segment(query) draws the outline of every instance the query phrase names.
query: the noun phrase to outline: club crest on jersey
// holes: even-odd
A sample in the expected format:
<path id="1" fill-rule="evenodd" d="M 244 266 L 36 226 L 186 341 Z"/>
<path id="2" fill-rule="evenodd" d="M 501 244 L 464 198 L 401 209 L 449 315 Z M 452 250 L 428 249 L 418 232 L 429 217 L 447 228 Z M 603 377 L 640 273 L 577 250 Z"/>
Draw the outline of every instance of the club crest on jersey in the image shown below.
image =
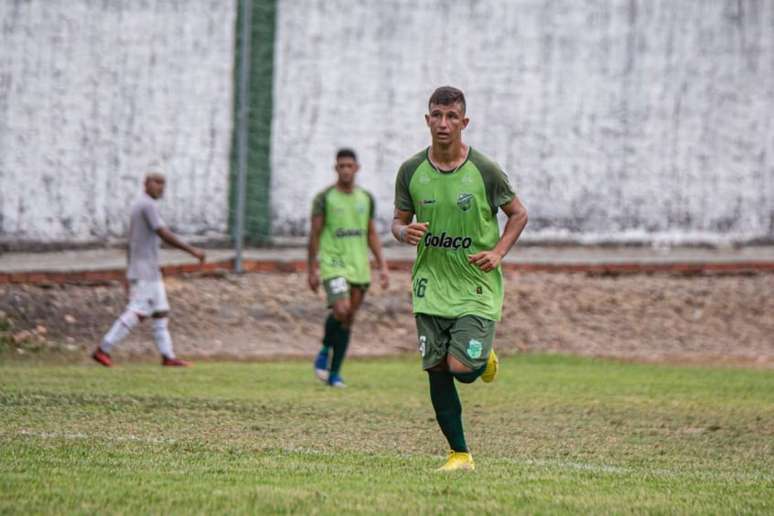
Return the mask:
<path id="1" fill-rule="evenodd" d="M 471 208 L 472 204 L 473 194 L 467 193 L 458 193 L 457 203 L 458 207 L 463 211 L 467 211 Z"/>
<path id="2" fill-rule="evenodd" d="M 444 231 L 439 235 L 427 232 L 424 238 L 424 243 L 426 247 L 430 247 L 457 250 L 470 248 L 472 244 L 472 238 L 467 236 L 457 236 L 447 235 Z"/>
<path id="3" fill-rule="evenodd" d="M 470 339 L 468 344 L 467 351 L 468 356 L 472 359 L 477 359 L 481 357 L 483 347 L 481 342 L 475 339 Z"/>

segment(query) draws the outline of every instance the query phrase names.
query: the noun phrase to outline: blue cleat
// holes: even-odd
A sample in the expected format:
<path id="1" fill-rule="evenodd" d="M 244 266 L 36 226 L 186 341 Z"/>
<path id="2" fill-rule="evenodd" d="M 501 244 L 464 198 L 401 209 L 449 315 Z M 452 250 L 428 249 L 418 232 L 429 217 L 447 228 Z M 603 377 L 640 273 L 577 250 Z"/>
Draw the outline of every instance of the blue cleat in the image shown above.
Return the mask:
<path id="1" fill-rule="evenodd" d="M 328 363 L 328 355 L 327 350 L 321 350 L 318 354 L 314 362 L 314 368 L 315 374 L 318 379 L 323 382 L 327 382 L 329 378 Z"/>

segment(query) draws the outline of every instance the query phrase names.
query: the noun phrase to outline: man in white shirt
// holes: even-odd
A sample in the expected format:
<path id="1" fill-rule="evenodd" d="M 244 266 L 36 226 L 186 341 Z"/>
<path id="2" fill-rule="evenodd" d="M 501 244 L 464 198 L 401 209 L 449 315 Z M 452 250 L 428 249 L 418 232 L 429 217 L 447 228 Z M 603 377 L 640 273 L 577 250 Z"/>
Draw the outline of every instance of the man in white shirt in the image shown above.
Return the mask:
<path id="1" fill-rule="evenodd" d="M 128 244 L 128 257 L 127 278 L 129 285 L 129 303 L 125 311 L 115 322 L 92 355 L 94 360 L 106 367 L 112 367 L 111 349 L 122 340 L 142 321 L 149 317 L 152 318 L 154 339 L 161 354 L 163 366 L 189 366 L 188 362 L 176 358 L 168 328 L 168 317 L 169 308 L 159 262 L 159 248 L 161 240 L 172 246 L 187 252 L 203 263 L 205 259 L 205 252 L 183 242 L 167 228 L 160 215 L 156 201 L 163 196 L 165 185 L 165 176 L 154 169 L 145 176 L 145 193 L 133 204 L 131 211 Z"/>

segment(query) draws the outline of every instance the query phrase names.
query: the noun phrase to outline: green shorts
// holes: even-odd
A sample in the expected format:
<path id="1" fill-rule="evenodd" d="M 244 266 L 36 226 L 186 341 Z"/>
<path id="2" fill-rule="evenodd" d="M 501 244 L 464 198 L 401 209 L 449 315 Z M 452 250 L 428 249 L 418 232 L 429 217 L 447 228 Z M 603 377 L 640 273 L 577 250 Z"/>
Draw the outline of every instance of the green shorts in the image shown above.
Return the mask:
<path id="1" fill-rule="evenodd" d="M 326 293 L 328 306 L 332 306 L 337 301 L 341 299 L 348 298 L 352 288 L 362 289 L 364 292 L 368 290 L 370 283 L 349 283 L 345 277 L 340 276 L 323 280 L 323 285 Z"/>
<path id="2" fill-rule="evenodd" d="M 486 365 L 494 338 L 496 322 L 488 319 L 472 315 L 465 316 L 455 319 L 446 318 L 424 314 L 415 314 L 420 355 L 422 356 L 422 369 L 430 369 L 445 359 L 446 355 L 450 354 L 467 366 L 474 370 L 478 370 Z"/>

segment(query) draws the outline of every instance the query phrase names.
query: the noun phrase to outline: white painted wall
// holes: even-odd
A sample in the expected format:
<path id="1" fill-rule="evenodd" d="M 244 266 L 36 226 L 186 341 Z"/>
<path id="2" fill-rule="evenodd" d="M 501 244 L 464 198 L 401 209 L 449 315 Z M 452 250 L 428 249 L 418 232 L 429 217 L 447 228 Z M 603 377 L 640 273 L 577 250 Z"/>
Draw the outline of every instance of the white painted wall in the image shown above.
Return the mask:
<path id="1" fill-rule="evenodd" d="M 422 116 L 433 87 L 449 83 L 466 91 L 472 121 L 466 139 L 502 164 L 512 177 L 532 217 L 526 238 L 669 242 L 774 239 L 774 2 L 703 0 L 600 0 L 588 2 L 536 0 L 280 0 L 277 31 L 272 154 L 272 199 L 275 232 L 303 233 L 312 195 L 333 180 L 332 163 L 337 146 L 354 146 L 362 156 L 361 184 L 375 192 L 382 229 L 391 219 L 394 177 L 400 162 L 430 142 Z"/>
<path id="2" fill-rule="evenodd" d="M 129 205 L 140 191 L 145 166 L 154 159 L 163 162 L 168 175 L 168 191 L 161 210 L 167 222 L 181 233 L 219 235 L 226 233 L 229 156 L 232 121 L 232 83 L 235 0 L 141 0 L 104 2 L 88 0 L 2 0 L 0 8 L 0 240 L 12 242 L 37 241 L 85 242 L 125 236 Z"/>

